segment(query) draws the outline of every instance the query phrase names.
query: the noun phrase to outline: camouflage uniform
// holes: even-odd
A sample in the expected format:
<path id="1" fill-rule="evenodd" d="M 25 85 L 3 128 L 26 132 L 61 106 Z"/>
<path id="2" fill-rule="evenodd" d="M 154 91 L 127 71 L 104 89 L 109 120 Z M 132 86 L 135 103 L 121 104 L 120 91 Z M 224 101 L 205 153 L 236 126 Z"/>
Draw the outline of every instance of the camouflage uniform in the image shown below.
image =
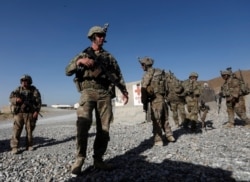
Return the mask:
<path id="1" fill-rule="evenodd" d="M 245 121 L 248 126 L 250 125 L 250 119 L 247 117 L 246 112 L 245 100 L 244 97 L 241 92 L 240 81 L 237 77 L 231 76 L 230 72 L 227 69 L 226 71 L 222 71 L 221 74 L 222 77 L 225 81 L 221 88 L 221 92 L 220 93 L 222 97 L 226 99 L 226 103 L 228 116 L 228 122 L 226 125 L 226 127 L 230 127 L 228 128 L 234 127 L 234 113 L 236 113 L 238 117 L 239 116 L 241 120 Z"/>
<path id="2" fill-rule="evenodd" d="M 208 102 L 217 101 L 215 93 L 213 89 L 209 87 L 207 83 L 204 83 L 204 88 L 203 86 L 202 92 L 199 98 L 199 104 L 200 102 L 199 110 L 203 127 L 205 126 L 205 122 L 207 114 L 210 109 L 211 108 L 207 105 L 205 104 Z"/>
<path id="3" fill-rule="evenodd" d="M 189 79 L 183 81 L 182 86 L 183 84 L 185 98 L 187 109 L 187 118 L 184 124 L 185 129 L 187 127 L 190 122 L 191 124 L 191 130 L 196 130 L 198 122 L 199 123 L 198 119 L 199 107 L 198 101 L 201 93 L 201 87 L 200 83 L 197 82 L 198 74 L 193 72 L 189 75 Z M 196 78 L 197 79 L 192 79 L 192 78 Z"/>
<path id="4" fill-rule="evenodd" d="M 115 58 L 108 52 L 101 47 L 95 52 L 91 46 L 74 57 L 70 62 L 66 68 L 66 75 L 69 76 L 75 74 L 76 78 L 74 79 L 81 94 L 79 105 L 77 112 L 77 119 L 76 124 L 77 128 L 76 141 L 77 148 L 76 161 L 72 168 L 72 174 L 78 174 L 81 172 L 81 168 L 86 157 L 88 137 L 88 132 L 92 123 L 92 114 L 95 109 L 96 117 L 96 137 L 94 143 L 94 150 L 93 155 L 95 167 L 106 169 L 109 167 L 103 163 L 103 156 L 107 149 L 110 138 L 109 134 L 110 124 L 113 120 L 113 116 L 111 99 L 115 97 L 114 85 L 115 87 L 116 85 L 127 98 L 128 94 L 126 87 L 120 68 Z M 96 61 L 94 66 L 89 68 L 86 66 L 80 68 L 77 64 L 78 59 L 87 57 Z M 91 40 L 95 34 L 100 33 L 107 35 L 100 26 L 96 26 L 91 28 L 88 36 Z M 111 75 L 115 79 L 111 81 Z"/>
<path id="5" fill-rule="evenodd" d="M 168 121 L 168 110 L 167 105 L 165 101 L 165 87 L 166 82 L 164 81 L 163 85 L 159 86 L 157 80 L 157 83 L 154 82 L 153 79 L 154 74 L 156 74 L 156 70 L 160 70 L 152 67 L 153 61 L 151 58 L 146 57 L 138 61 L 142 64 L 142 66 L 145 72 L 142 79 L 141 84 L 142 98 L 142 102 L 144 106 L 149 102 L 150 102 L 151 106 L 151 119 L 153 123 L 153 130 L 155 145 L 163 145 L 163 142 L 162 129 L 165 133 L 165 135 L 167 139 L 171 142 L 175 141 L 171 128 Z M 164 88 L 158 88 L 162 86 L 164 86 Z M 165 76 L 164 74 L 164 78 L 165 80 Z"/>
<path id="6" fill-rule="evenodd" d="M 32 80 L 30 76 L 29 75 L 25 75 L 20 79 L 21 84 L 24 80 L 28 80 L 29 87 L 18 86 L 15 90 L 11 92 L 9 99 L 11 104 L 11 109 L 14 116 L 14 121 L 12 139 L 11 137 L 10 145 L 12 149 L 12 153 L 15 154 L 19 151 L 17 151 L 19 144 L 20 138 L 24 124 L 27 136 L 26 134 L 26 149 L 29 150 L 33 150 L 33 139 L 32 134 L 35 128 L 37 119 L 37 115 L 39 112 L 41 108 L 41 96 L 39 90 L 34 86 L 30 84 L 32 84 Z M 17 102 L 17 98 L 21 98 L 21 102 Z M 35 111 L 37 113 L 34 115 Z"/>
<path id="7" fill-rule="evenodd" d="M 178 127 L 181 125 L 182 125 L 186 118 L 185 107 L 185 99 L 183 95 L 182 95 L 184 90 L 181 84 L 181 80 L 180 82 L 172 73 L 168 73 L 170 74 L 166 74 L 166 79 L 168 88 L 167 91 L 167 100 L 170 106 L 170 110 L 172 111 L 173 119 L 177 127 Z M 182 122 L 179 122 L 179 115 L 180 113 L 181 121 Z"/>

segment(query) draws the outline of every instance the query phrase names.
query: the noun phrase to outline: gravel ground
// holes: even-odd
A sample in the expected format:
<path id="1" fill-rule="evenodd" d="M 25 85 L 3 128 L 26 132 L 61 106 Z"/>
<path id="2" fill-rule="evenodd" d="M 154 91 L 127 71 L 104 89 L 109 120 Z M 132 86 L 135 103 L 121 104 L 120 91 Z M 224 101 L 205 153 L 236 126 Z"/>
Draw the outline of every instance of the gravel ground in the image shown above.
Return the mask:
<path id="1" fill-rule="evenodd" d="M 109 171 L 101 171 L 94 168 L 92 156 L 93 154 L 92 148 L 95 135 L 95 126 L 93 125 L 89 133 L 88 156 L 82 169 L 83 173 L 79 176 L 72 176 L 70 172 L 70 168 L 74 161 L 75 157 L 75 135 L 76 131 L 75 122 L 75 111 L 61 111 L 51 114 L 45 114 L 44 118 L 40 118 L 34 134 L 35 151 L 26 151 L 24 147 L 25 145 L 25 133 L 23 131 L 20 146 L 20 153 L 14 156 L 10 152 L 9 142 L 11 135 L 11 122 L 0 122 L 0 181 L 8 182 L 19 181 L 25 182 L 28 181 L 44 181 L 48 182 L 61 181 L 98 181 L 102 182 L 109 181 L 115 181 L 128 182 L 135 181 L 139 182 L 148 181 L 183 181 L 187 182 L 204 181 L 250 181 L 250 130 L 242 126 L 242 121 L 236 119 L 236 127 L 232 129 L 227 129 L 223 128 L 223 124 L 227 119 L 224 107 L 221 112 L 218 116 L 216 109 L 211 109 L 207 117 L 208 129 L 198 133 L 191 133 L 185 130 L 173 127 L 172 128 L 177 141 L 174 143 L 165 143 L 163 147 L 153 145 L 152 130 L 152 124 L 139 120 L 131 122 L 131 118 L 127 118 L 130 122 L 120 121 L 117 116 L 111 127 L 110 135 L 111 139 L 109 143 L 108 149 L 104 157 L 105 161 L 116 166 L 115 170 Z M 171 126 L 174 122 L 170 119 Z M 118 108 L 115 113 L 119 114 Z"/>

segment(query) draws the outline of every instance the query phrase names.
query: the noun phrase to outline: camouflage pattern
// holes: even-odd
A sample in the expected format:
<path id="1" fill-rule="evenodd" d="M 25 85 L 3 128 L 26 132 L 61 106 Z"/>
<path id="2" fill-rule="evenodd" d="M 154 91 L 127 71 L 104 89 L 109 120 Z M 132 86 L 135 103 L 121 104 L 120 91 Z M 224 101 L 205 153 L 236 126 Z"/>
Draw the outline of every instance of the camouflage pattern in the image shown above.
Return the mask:
<path id="1" fill-rule="evenodd" d="M 153 123 L 153 130 L 154 138 L 155 142 L 162 141 L 163 137 L 162 134 L 163 130 L 165 132 L 165 136 L 168 137 L 173 135 L 171 128 L 168 121 L 168 110 L 167 105 L 165 101 L 165 95 L 166 94 L 162 93 L 157 92 L 159 93 L 154 93 L 153 97 L 149 97 L 147 98 L 151 105 L 151 119 Z M 154 73 L 155 68 L 149 67 L 145 72 L 142 79 L 141 84 L 142 90 L 147 90 L 147 87 L 151 85 L 151 81 Z M 144 97 L 142 92 L 142 98 Z"/>
<path id="2" fill-rule="evenodd" d="M 118 87 L 123 94 L 127 94 L 126 86 L 119 66 L 115 58 L 109 53 L 103 49 L 98 52 L 94 53 L 101 58 L 97 61 L 102 61 L 105 68 L 111 74 L 115 76 L 116 80 L 116 84 L 114 85 L 105 73 L 105 70 L 98 70 L 101 69 L 97 67 L 91 68 L 84 67 L 81 73 L 81 80 L 80 84 L 81 90 L 81 96 L 79 102 L 79 107 L 77 110 L 77 116 L 78 118 L 76 123 L 77 129 L 76 144 L 77 142 L 77 157 L 83 160 L 86 158 L 86 154 L 88 137 L 88 132 L 91 126 L 92 122 L 92 114 L 95 109 L 96 121 L 96 128 L 97 126 L 96 137 L 94 143 L 94 159 L 102 161 L 102 158 L 107 148 L 108 143 L 109 139 L 109 132 L 110 124 L 113 120 L 112 104 L 111 100 L 114 94 L 112 92 L 115 85 Z M 79 58 L 87 57 L 91 56 L 85 52 L 81 52 L 72 59 L 68 65 L 65 70 L 67 76 L 70 76 L 77 73 L 78 67 L 76 63 Z"/>
<path id="3" fill-rule="evenodd" d="M 96 26 L 92 26 L 94 27 L 90 28 L 89 33 L 88 31 L 87 37 L 90 38 L 95 34 L 97 33 L 101 34 L 105 34 L 106 36 L 106 33 L 103 28 L 104 27 Z"/>
<path id="4" fill-rule="evenodd" d="M 152 66 L 154 64 L 154 60 L 153 59 L 148 57 L 143 57 L 145 58 L 139 59 L 139 61 L 141 64 L 145 64 L 147 66 Z"/>
<path id="5" fill-rule="evenodd" d="M 173 74 L 174 73 L 168 73 L 166 74 L 167 88 L 167 96 L 166 98 L 172 112 L 174 123 L 175 121 L 176 126 L 178 126 L 182 125 L 186 118 L 185 107 L 185 97 L 181 94 L 183 94 L 184 89 L 182 86 L 181 81 L 176 78 Z M 179 115 L 180 113 L 181 122 L 179 122 Z"/>
<path id="6" fill-rule="evenodd" d="M 209 87 L 207 83 L 204 83 L 204 84 L 201 95 L 200 95 L 199 99 L 200 107 L 199 105 L 200 118 L 202 122 L 203 126 L 205 126 L 205 123 L 204 125 L 206 118 L 207 114 L 209 110 L 209 106 L 205 104 L 208 102 L 217 102 L 217 100 L 215 92 L 212 88 Z"/>
<path id="7" fill-rule="evenodd" d="M 225 81 L 221 88 L 221 96 L 226 99 L 226 103 L 228 116 L 228 121 L 229 125 L 233 126 L 234 124 L 234 113 L 236 113 L 238 117 L 242 120 L 246 122 L 246 124 L 250 125 L 250 119 L 247 117 L 246 112 L 245 100 L 243 95 L 241 94 L 240 81 L 238 78 L 227 75 L 226 78 L 224 78 Z"/>
<path id="8" fill-rule="evenodd" d="M 199 98 L 201 94 L 202 90 L 200 83 L 196 80 L 193 80 L 190 78 L 182 82 L 184 90 L 183 94 L 185 95 L 185 99 L 187 110 L 187 122 L 190 122 L 191 124 L 191 128 L 195 129 L 197 125 L 199 122 L 198 118 L 199 108 L 199 103 L 198 105 Z"/>
<path id="9" fill-rule="evenodd" d="M 27 132 L 26 141 L 26 147 L 32 147 L 33 143 L 33 139 L 32 135 L 36 125 L 37 118 L 32 117 L 34 112 L 35 112 L 39 113 L 41 108 L 41 96 L 39 91 L 35 86 L 31 85 L 29 88 L 25 89 L 21 86 L 20 86 L 13 91 L 12 91 L 10 95 L 9 100 L 11 104 L 11 109 L 14 116 L 13 132 L 12 137 L 10 143 L 11 148 L 18 148 L 19 144 L 19 142 L 23 127 L 25 124 L 26 134 Z M 22 98 L 22 103 L 20 103 L 20 104 L 16 102 L 17 97 Z"/>

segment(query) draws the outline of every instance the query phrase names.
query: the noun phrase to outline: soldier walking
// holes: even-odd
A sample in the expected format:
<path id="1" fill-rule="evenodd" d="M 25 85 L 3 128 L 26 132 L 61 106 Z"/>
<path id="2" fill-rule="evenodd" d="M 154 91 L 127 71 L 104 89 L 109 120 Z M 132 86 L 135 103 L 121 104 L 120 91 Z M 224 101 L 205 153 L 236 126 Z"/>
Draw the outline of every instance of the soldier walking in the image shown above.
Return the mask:
<path id="1" fill-rule="evenodd" d="M 191 130 L 193 131 L 197 131 L 197 127 L 199 123 L 198 117 L 199 109 L 199 105 L 198 101 L 201 93 L 201 86 L 198 82 L 197 80 L 198 78 L 198 74 L 194 72 L 193 72 L 189 75 L 189 79 L 183 81 L 184 92 L 187 109 L 187 116 L 186 120 L 183 125 L 185 127 L 183 128 L 188 128 L 189 124 L 191 125 Z"/>
<path id="2" fill-rule="evenodd" d="M 124 80 L 119 66 L 115 58 L 107 51 L 103 49 L 103 45 L 105 42 L 107 27 L 93 26 L 89 31 L 87 36 L 91 42 L 91 46 L 87 48 L 72 59 L 66 68 L 66 75 L 71 76 L 75 73 L 75 82 L 78 90 L 81 94 L 77 115 L 76 128 L 77 126 L 76 143 L 77 150 L 76 153 L 76 160 L 71 169 L 72 174 L 79 175 L 85 159 L 86 157 L 88 137 L 88 132 L 92 123 L 92 114 L 95 109 L 96 117 L 96 131 L 97 131 L 94 143 L 94 149 L 93 153 L 94 163 L 94 167 L 99 169 L 108 170 L 112 169 L 113 167 L 103 161 L 103 156 L 107 149 L 108 143 L 110 139 L 109 132 L 110 124 L 113 120 L 113 116 L 111 99 L 115 97 L 115 86 L 117 86 L 123 95 L 124 104 L 127 104 L 128 100 L 128 94 Z"/>
<path id="3" fill-rule="evenodd" d="M 183 95 L 184 88 L 183 87 L 180 80 L 179 80 L 175 77 L 173 73 L 172 74 L 171 72 L 166 74 L 167 88 L 167 101 L 170 107 L 171 112 L 172 110 L 173 119 L 175 123 L 176 126 L 179 127 L 183 124 L 186 119 L 185 106 L 185 98 Z M 179 121 L 179 116 L 180 114 L 181 121 Z"/>
<path id="4" fill-rule="evenodd" d="M 221 76 L 225 82 L 223 84 L 221 88 L 221 92 L 220 93 L 221 97 L 226 99 L 226 103 L 228 116 L 228 121 L 226 125 L 224 126 L 227 128 L 233 128 L 235 123 L 234 120 L 234 112 L 241 120 L 245 121 L 247 127 L 250 128 L 250 120 L 247 116 L 246 113 L 246 109 L 244 96 L 242 92 L 241 91 L 241 85 L 240 81 L 236 76 L 232 76 L 230 70 L 224 70 L 226 71 L 221 71 Z"/>

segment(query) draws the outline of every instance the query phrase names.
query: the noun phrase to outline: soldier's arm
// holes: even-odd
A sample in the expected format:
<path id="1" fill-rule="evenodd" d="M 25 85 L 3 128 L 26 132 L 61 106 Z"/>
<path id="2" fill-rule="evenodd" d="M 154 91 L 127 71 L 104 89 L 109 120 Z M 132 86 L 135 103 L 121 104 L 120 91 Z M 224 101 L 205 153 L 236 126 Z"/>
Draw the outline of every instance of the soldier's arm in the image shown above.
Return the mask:
<path id="1" fill-rule="evenodd" d="M 86 57 L 86 54 L 85 53 L 81 53 L 77 55 L 69 62 L 70 63 L 66 66 L 65 71 L 65 72 L 67 76 L 71 76 L 75 73 L 76 73 L 78 65 L 77 67 L 77 60 L 81 58 Z"/>
<path id="2" fill-rule="evenodd" d="M 111 66 L 108 68 L 107 69 L 112 73 L 110 74 L 114 74 L 116 84 L 115 82 L 115 84 L 121 92 L 123 95 L 128 96 L 128 92 L 126 86 L 125 81 L 120 68 L 116 59 L 110 54 L 109 53 L 109 58 Z"/>
<path id="3" fill-rule="evenodd" d="M 40 112 L 42 103 L 41 96 L 41 95 L 38 89 L 35 89 L 33 94 L 34 98 L 34 102 L 35 110 L 36 112 Z"/>
<path id="4" fill-rule="evenodd" d="M 17 97 L 18 92 L 19 94 L 19 89 L 18 88 L 13 91 L 11 93 L 9 97 L 9 102 L 10 100 L 11 105 L 16 105 L 20 103 L 21 102 L 21 98 Z"/>

